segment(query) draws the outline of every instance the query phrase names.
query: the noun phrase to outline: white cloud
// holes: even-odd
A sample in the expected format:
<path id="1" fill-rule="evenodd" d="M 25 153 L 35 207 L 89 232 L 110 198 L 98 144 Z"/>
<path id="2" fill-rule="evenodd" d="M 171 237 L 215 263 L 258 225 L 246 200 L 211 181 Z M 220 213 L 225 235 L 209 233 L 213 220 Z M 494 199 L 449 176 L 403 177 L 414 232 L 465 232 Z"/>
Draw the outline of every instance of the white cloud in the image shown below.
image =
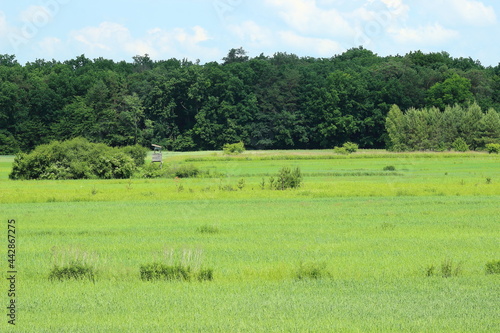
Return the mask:
<path id="1" fill-rule="evenodd" d="M 494 8 L 490 6 L 486 6 L 483 2 L 479 1 L 471 0 L 454 0 L 452 1 L 447 1 L 451 9 L 457 13 L 458 19 L 464 20 L 467 24 L 475 26 L 484 26 L 491 25 L 495 24 L 497 20 L 496 15 Z"/>
<path id="2" fill-rule="evenodd" d="M 233 34 L 241 40 L 249 43 L 255 47 L 268 47 L 273 45 L 274 38 L 273 37 L 273 33 L 270 29 L 263 27 L 259 25 L 253 21 L 246 21 L 238 25 L 232 25 L 228 28 Z"/>
<path id="3" fill-rule="evenodd" d="M 476 26 L 478 27 L 496 25 L 497 21 L 497 17 L 494 7 L 485 5 L 483 1 L 471 0 L 443 0 L 439 1 L 431 0 L 422 0 L 421 7 L 431 16 L 437 17 L 437 20 L 452 26 L 462 27 L 467 26 Z"/>
<path id="4" fill-rule="evenodd" d="M 58 55 L 59 53 L 64 51 L 64 48 L 62 40 L 58 38 L 54 37 L 47 37 L 38 43 L 38 47 L 42 54 L 47 55 L 47 57 L 54 57 Z"/>
<path id="5" fill-rule="evenodd" d="M 9 28 L 8 23 L 6 17 L 4 13 L 0 11 L 0 37 L 4 37 L 7 36 Z"/>
<path id="6" fill-rule="evenodd" d="M 300 50 L 307 54 L 315 54 L 321 57 L 330 57 L 336 54 L 344 52 L 345 50 L 340 44 L 332 40 L 320 38 L 306 37 L 298 35 L 290 31 L 278 32 L 280 40 L 285 46 Z"/>
<path id="7" fill-rule="evenodd" d="M 106 51 L 110 51 L 117 47 L 121 48 L 128 43 L 132 41 L 132 37 L 129 30 L 123 25 L 111 22 L 103 22 L 97 27 L 87 27 L 71 33 L 71 38 L 87 46 L 92 51 L 99 50 Z"/>
<path id="8" fill-rule="evenodd" d="M 323 9 L 317 6 L 316 0 L 266 0 L 267 4 L 278 8 L 280 17 L 292 28 L 301 33 L 312 34 L 326 36 L 352 36 L 354 33 L 352 26 L 337 9 Z"/>
<path id="9" fill-rule="evenodd" d="M 430 45 L 445 44 L 449 42 L 458 38 L 459 34 L 457 31 L 444 28 L 444 27 L 439 24 L 430 25 L 421 27 L 415 29 L 409 28 L 403 28 L 393 32 L 394 38 L 397 42 L 401 43 L 412 44 L 416 44 L 415 47 L 418 45 Z"/>
<path id="10" fill-rule="evenodd" d="M 27 23 L 31 23 L 37 26 L 43 26 L 49 23 L 53 18 L 53 14 L 46 7 L 33 5 L 29 7 L 20 14 L 20 20 Z"/>
<path id="11" fill-rule="evenodd" d="M 194 57 L 218 55 L 218 51 L 199 45 L 211 39 L 206 30 L 199 26 L 195 26 L 190 29 L 176 28 L 168 31 L 163 29 L 157 28 L 151 29 L 144 35 L 138 38 L 133 36 L 128 28 L 123 25 L 112 22 L 104 22 L 96 27 L 88 27 L 71 33 L 71 39 L 91 53 L 95 53 L 99 56 L 111 56 L 115 54 L 121 54 L 124 52 L 131 56 L 138 55 L 149 54 L 152 58 L 165 57 L 172 57 L 189 58 Z"/>

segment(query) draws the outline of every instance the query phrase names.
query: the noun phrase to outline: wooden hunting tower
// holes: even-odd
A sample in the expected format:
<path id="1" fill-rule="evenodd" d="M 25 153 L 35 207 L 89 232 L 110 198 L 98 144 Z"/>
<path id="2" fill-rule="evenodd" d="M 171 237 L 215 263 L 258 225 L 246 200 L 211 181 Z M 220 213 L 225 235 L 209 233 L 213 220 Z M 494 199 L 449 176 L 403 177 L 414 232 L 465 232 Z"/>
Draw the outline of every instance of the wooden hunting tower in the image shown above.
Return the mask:
<path id="1" fill-rule="evenodd" d="M 163 147 L 155 144 L 153 144 L 151 145 L 155 148 L 154 149 L 152 157 L 152 163 L 156 162 L 160 163 L 160 167 L 162 167 L 163 162 L 162 161 L 162 153 L 161 148 Z"/>

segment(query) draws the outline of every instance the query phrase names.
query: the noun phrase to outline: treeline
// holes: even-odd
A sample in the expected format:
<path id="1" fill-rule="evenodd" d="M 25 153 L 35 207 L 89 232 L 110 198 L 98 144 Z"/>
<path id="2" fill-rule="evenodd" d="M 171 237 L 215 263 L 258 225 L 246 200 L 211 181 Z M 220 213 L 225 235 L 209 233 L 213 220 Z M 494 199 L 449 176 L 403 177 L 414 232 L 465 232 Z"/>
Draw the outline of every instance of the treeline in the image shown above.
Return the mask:
<path id="1" fill-rule="evenodd" d="M 222 61 L 204 64 L 176 59 L 153 61 L 147 55 L 134 57 L 132 62 L 117 62 L 101 58 L 92 60 L 82 56 L 64 62 L 39 60 L 21 66 L 12 55 L 0 55 L 0 155 L 32 150 L 35 146 L 57 140 L 83 137 L 92 142 L 116 146 L 161 144 L 170 150 L 203 150 L 220 149 L 227 143 L 243 142 L 248 149 L 298 149 L 331 148 L 349 141 L 358 143 L 362 148 L 383 148 L 390 142 L 385 126 L 389 109 L 396 104 L 403 110 L 435 107 L 443 113 L 448 105 L 466 106 L 475 101 L 483 110 L 500 110 L 500 66 L 486 68 L 470 58 L 453 58 L 445 52 L 425 54 L 419 51 L 400 56 L 381 57 L 364 48 L 355 48 L 330 58 L 298 57 L 292 54 L 277 53 L 271 57 L 261 55 L 250 59 L 243 49 L 232 49 Z"/>
<path id="2" fill-rule="evenodd" d="M 390 110 L 386 122 L 386 127 L 389 138 L 388 150 L 396 151 L 432 150 L 437 151 L 450 150 L 465 151 L 471 149 L 485 148 L 489 144 L 500 142 L 500 115 L 491 107 L 486 113 L 482 111 L 479 105 L 475 103 L 464 107 L 458 105 L 445 107 L 444 112 L 435 107 L 419 109 L 411 108 L 404 113 L 395 104 Z"/>

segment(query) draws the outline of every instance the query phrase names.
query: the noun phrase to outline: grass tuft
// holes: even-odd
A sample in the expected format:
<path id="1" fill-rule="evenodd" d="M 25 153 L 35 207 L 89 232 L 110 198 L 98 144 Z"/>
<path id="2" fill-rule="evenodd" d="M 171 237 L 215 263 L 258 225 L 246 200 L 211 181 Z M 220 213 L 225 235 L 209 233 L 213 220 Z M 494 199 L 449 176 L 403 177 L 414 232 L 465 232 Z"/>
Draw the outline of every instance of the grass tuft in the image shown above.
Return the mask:
<path id="1" fill-rule="evenodd" d="M 299 266 L 296 271 L 295 274 L 296 279 L 301 280 L 313 279 L 314 280 L 329 277 L 331 275 L 327 272 L 325 263 L 320 263 L 312 262 L 306 263 L 300 262 Z"/>
<path id="2" fill-rule="evenodd" d="M 486 274 L 500 274 L 500 260 L 496 260 L 498 261 L 491 261 L 487 263 L 486 262 L 485 268 Z"/>

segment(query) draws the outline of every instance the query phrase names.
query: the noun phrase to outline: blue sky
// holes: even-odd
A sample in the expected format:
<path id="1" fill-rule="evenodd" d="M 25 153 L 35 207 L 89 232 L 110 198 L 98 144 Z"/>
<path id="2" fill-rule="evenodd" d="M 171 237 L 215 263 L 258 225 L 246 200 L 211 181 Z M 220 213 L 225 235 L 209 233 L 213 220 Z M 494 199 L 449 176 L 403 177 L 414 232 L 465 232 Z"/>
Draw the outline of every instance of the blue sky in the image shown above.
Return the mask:
<path id="1" fill-rule="evenodd" d="M 243 47 L 251 58 L 260 54 L 272 55 L 276 52 L 294 53 L 300 56 L 329 57 L 361 45 L 382 56 L 407 53 L 411 51 L 436 52 L 445 51 L 456 57 L 471 57 L 487 66 L 500 64 L 500 2 L 493 0 L 279 0 L 104 0 L 29 0 L 0 0 L 0 54 L 14 54 L 21 64 L 39 59 L 64 61 L 83 54 L 91 59 L 102 57 L 110 59 L 132 61 L 132 56 L 148 54 L 155 60 L 174 58 L 205 62 L 221 60 L 231 48 Z"/>

